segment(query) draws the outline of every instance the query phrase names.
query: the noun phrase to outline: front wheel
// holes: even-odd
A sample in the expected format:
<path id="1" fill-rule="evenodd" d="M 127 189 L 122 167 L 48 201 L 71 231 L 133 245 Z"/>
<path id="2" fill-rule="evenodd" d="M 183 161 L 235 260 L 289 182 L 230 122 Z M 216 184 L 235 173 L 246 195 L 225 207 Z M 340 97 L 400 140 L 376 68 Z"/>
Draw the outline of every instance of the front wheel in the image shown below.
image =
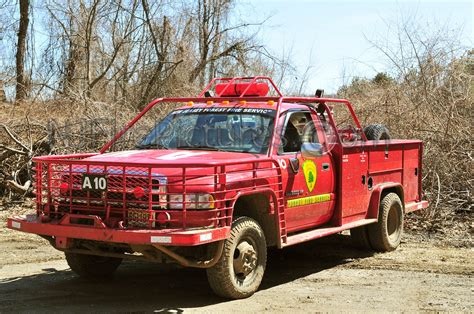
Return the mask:
<path id="1" fill-rule="evenodd" d="M 207 270 L 207 275 L 209 283 L 212 289 L 217 295 L 228 298 L 237 299 L 245 298 L 250 296 L 256 292 L 262 280 L 266 265 L 267 251 L 266 242 L 263 230 L 255 220 L 247 217 L 239 217 L 233 222 L 230 237 L 225 241 L 224 250 L 217 264 Z"/>
<path id="2" fill-rule="evenodd" d="M 66 252 L 65 255 L 68 264 L 72 271 L 73 271 L 81 277 L 90 278 L 99 278 L 108 277 L 112 275 L 116 270 L 122 262 L 121 258 L 99 256 L 74 253 Z"/>
<path id="3" fill-rule="evenodd" d="M 392 251 L 396 249 L 400 244 L 403 231 L 403 205 L 398 195 L 394 193 L 387 193 L 380 202 L 378 222 L 367 226 L 370 243 L 373 249 L 381 252 Z"/>

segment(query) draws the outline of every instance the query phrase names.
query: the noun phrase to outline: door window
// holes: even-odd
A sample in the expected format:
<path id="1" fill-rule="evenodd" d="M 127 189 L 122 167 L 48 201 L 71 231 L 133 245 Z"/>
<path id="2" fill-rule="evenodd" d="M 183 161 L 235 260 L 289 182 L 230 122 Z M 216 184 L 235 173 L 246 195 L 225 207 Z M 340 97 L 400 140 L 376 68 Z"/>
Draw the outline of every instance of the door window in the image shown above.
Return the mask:
<path id="1" fill-rule="evenodd" d="M 284 129 L 282 133 L 281 143 L 279 153 L 287 153 L 300 152 L 302 143 L 309 142 L 318 143 L 318 138 L 316 130 L 313 122 L 310 113 L 305 111 L 299 111 L 297 112 L 293 112 L 287 113 L 287 121 Z"/>

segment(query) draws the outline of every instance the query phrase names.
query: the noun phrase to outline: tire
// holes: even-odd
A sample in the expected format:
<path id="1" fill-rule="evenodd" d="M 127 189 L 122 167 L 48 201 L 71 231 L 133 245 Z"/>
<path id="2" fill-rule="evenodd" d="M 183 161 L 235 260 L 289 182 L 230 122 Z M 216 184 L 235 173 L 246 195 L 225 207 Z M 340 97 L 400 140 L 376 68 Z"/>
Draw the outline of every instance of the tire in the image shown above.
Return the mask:
<path id="1" fill-rule="evenodd" d="M 116 270 L 122 262 L 121 258 L 99 256 L 73 253 L 66 252 L 65 255 L 68 264 L 72 271 L 81 277 L 88 278 L 99 278 L 110 277 Z"/>
<path id="2" fill-rule="evenodd" d="M 361 226 L 356 228 L 350 229 L 350 233 L 351 239 L 353 246 L 359 249 L 364 250 L 371 250 L 372 248 L 369 240 L 367 226 Z"/>
<path id="3" fill-rule="evenodd" d="M 255 293 L 259 287 L 262 280 L 266 265 L 267 251 L 266 241 L 263 230 L 255 220 L 247 217 L 239 217 L 233 222 L 230 237 L 225 241 L 224 250 L 220 259 L 216 265 L 207 270 L 208 281 L 213 291 L 218 295 L 226 298 L 235 299 L 240 299 L 248 297 Z"/>
<path id="4" fill-rule="evenodd" d="M 378 222 L 367 226 L 369 239 L 371 245 L 374 250 L 382 252 L 391 251 L 395 250 L 400 244 L 403 231 L 403 205 L 398 195 L 394 193 L 387 193 L 381 201 L 379 209 L 379 215 Z"/>
<path id="5" fill-rule="evenodd" d="M 363 131 L 368 140 L 387 140 L 391 139 L 389 131 L 387 127 L 381 124 L 374 124 L 366 126 Z"/>

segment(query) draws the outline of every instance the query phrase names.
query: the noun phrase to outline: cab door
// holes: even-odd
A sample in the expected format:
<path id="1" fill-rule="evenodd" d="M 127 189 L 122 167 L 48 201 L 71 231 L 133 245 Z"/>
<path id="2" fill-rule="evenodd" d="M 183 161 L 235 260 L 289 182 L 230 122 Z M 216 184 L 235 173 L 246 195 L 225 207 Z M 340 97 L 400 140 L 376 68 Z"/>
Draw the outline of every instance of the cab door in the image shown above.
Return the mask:
<path id="1" fill-rule="evenodd" d="M 285 201 L 285 215 L 288 232 L 293 232 L 314 227 L 328 222 L 332 217 L 334 206 L 334 171 L 331 156 L 326 153 L 314 158 L 303 158 L 301 152 L 301 146 L 303 142 L 311 142 L 324 144 L 324 138 L 317 115 L 306 110 L 289 110 L 280 118 L 281 135 L 276 157 L 284 173 L 282 181 Z"/>

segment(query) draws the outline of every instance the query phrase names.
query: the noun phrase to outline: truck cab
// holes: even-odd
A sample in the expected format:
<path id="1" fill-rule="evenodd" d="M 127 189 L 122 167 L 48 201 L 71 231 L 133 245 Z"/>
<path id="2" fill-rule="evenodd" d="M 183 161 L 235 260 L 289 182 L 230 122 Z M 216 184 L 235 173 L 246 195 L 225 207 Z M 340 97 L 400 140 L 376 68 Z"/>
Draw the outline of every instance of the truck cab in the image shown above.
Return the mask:
<path id="1" fill-rule="evenodd" d="M 322 97 L 284 97 L 269 77 L 214 78 L 198 97 L 178 98 L 160 98 L 153 101 L 97 153 L 35 157 L 36 214 L 9 218 L 8 228 L 37 234 L 45 238 L 57 249 L 63 251 L 72 270 L 82 277 L 103 277 L 113 274 L 123 259 L 142 259 L 154 262 L 173 262 L 183 266 L 206 269 L 210 286 L 216 294 L 229 298 L 245 298 L 257 291 L 263 277 L 267 261 L 267 246 L 282 248 L 351 229 L 351 236 L 359 246 L 378 251 L 393 251 L 401 242 L 404 213 L 427 207 L 427 202 L 422 200 L 421 180 L 422 160 L 422 142 L 415 140 L 390 140 L 386 129 L 378 124 L 362 128 L 349 101 Z M 346 108 L 350 125 L 339 125 L 336 120 L 339 108 Z M 162 107 L 172 109 L 164 116 Z"/>

